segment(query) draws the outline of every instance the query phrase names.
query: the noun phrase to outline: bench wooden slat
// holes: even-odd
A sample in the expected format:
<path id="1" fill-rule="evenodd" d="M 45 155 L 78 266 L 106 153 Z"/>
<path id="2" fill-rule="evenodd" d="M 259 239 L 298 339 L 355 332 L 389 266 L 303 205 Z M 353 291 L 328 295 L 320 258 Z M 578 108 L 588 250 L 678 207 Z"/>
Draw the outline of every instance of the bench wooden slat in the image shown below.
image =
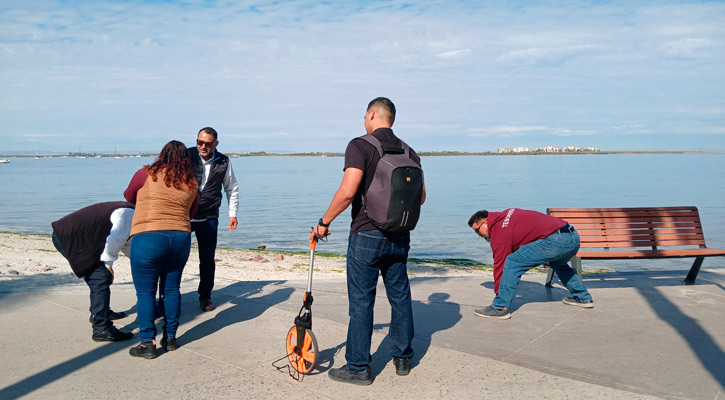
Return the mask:
<path id="1" fill-rule="evenodd" d="M 560 217 L 573 225 L 578 223 L 595 224 L 601 224 L 614 223 L 638 225 L 647 224 L 647 223 L 652 224 L 696 224 L 696 220 L 690 217 L 674 216 L 670 216 L 666 218 L 634 217 L 615 217 L 609 218 L 605 216 L 598 216 L 596 217 L 579 218 L 567 217 Z"/>
<path id="2" fill-rule="evenodd" d="M 661 242 L 663 241 L 615 241 L 605 242 L 601 241 L 595 242 L 590 242 L 582 241 L 580 247 L 583 248 L 600 248 L 604 249 L 619 248 L 635 248 L 639 247 L 646 248 L 676 246 L 689 246 L 698 245 L 702 242 L 700 241 L 677 240 L 679 241 Z"/>
<path id="3" fill-rule="evenodd" d="M 620 218 L 624 218 L 633 220 L 642 219 L 666 220 L 671 218 L 675 218 L 683 220 L 687 219 L 692 220 L 697 218 L 696 214 L 692 212 L 671 212 L 649 213 L 640 212 L 636 213 L 613 212 L 611 213 L 600 213 L 586 214 L 576 213 L 570 215 L 566 213 L 562 214 L 562 218 L 583 219 L 590 219 L 594 220 L 599 219 L 606 219 L 608 220 Z"/>
<path id="4" fill-rule="evenodd" d="M 565 220 L 577 230 L 581 240 L 580 250 L 573 259 L 573 263 L 580 273 L 580 259 L 669 258 L 696 257 L 685 282 L 693 284 L 704 257 L 725 255 L 725 249 L 707 249 L 697 206 L 674 206 L 669 207 L 598 208 L 549 208 L 546 213 Z M 551 272 L 546 284 L 550 284 Z"/>
<path id="5" fill-rule="evenodd" d="M 640 228 L 634 229 L 628 226 L 618 227 L 614 227 L 608 224 L 603 228 L 599 229 L 587 229 L 583 228 L 578 224 L 576 225 L 570 224 L 575 227 L 581 236 L 590 236 L 594 237 L 603 235 L 605 231 L 609 236 L 616 235 L 640 234 L 648 232 L 650 228 L 642 229 Z M 681 228 L 673 227 L 664 227 L 658 228 L 658 232 L 665 234 L 695 234 L 702 235 L 702 229 L 698 227 L 685 227 Z"/>
<path id="6" fill-rule="evenodd" d="M 674 246 L 679 245 L 697 245 L 704 244 L 701 236 L 688 234 L 687 235 L 669 234 L 664 235 L 654 234 L 618 235 L 620 234 L 588 236 L 579 234 L 582 242 L 593 243 L 600 242 L 604 244 L 608 243 L 617 242 L 652 243 L 647 245 L 657 245 L 654 243 L 662 243 L 663 246 L 668 245 Z M 679 241 L 685 241 L 682 243 L 676 243 Z"/>
<path id="7" fill-rule="evenodd" d="M 685 206 L 681 207 L 675 206 L 669 206 L 667 207 L 644 207 L 636 208 L 638 207 L 615 208 L 551 208 L 547 209 L 553 214 L 560 215 L 564 215 L 564 213 L 576 213 L 587 214 L 607 212 L 639 212 L 643 211 L 647 212 L 676 211 L 693 211 L 697 212 L 697 207 L 691 206 Z"/>

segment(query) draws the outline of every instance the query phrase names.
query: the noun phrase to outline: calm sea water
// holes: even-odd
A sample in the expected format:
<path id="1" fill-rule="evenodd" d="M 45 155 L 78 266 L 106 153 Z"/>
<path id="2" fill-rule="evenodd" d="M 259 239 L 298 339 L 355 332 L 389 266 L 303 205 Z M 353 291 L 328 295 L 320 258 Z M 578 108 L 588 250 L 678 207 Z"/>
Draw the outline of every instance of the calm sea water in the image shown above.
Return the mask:
<path id="1" fill-rule="evenodd" d="M 490 247 L 470 231 L 466 221 L 477 209 L 497 210 L 512 207 L 526 208 L 545 212 L 547 207 L 621 207 L 694 205 L 699 207 L 708 247 L 725 248 L 725 155 L 653 155 L 575 155 L 422 157 L 428 195 L 418 226 L 412 233 L 411 257 L 440 259 L 459 258 L 488 262 L 492 259 Z M 342 177 L 343 158 L 339 157 L 243 157 L 231 159 L 240 185 L 239 229 L 232 232 L 224 230 L 228 221 L 226 205 L 222 208 L 219 241 L 220 247 L 253 248 L 264 244 L 270 250 L 303 251 L 308 249 L 307 234 L 326 209 Z M 134 172 L 142 166 L 152 162 L 153 158 L 13 158 L 9 164 L 0 164 L 0 231 L 51 234 L 50 222 L 82 207 L 96 202 L 122 200 L 122 195 Z M 350 217 L 348 209 L 332 224 L 329 242 L 318 245 L 318 251 L 345 254 Z M 690 259 L 661 262 L 608 262 L 600 265 L 617 269 L 672 268 L 689 268 Z M 725 256 L 706 260 L 704 267 L 725 267 Z M 598 266 L 593 262 L 584 262 L 584 268 Z"/>

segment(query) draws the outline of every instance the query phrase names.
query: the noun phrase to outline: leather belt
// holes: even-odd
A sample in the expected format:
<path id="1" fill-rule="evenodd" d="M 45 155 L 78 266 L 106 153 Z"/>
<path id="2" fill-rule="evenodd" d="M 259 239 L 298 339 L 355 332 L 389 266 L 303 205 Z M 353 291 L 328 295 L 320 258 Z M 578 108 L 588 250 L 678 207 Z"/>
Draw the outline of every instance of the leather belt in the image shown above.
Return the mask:
<path id="1" fill-rule="evenodd" d="M 558 232 L 563 233 L 573 232 L 576 230 L 572 226 L 567 224 L 563 227 L 559 229 L 558 228 Z"/>

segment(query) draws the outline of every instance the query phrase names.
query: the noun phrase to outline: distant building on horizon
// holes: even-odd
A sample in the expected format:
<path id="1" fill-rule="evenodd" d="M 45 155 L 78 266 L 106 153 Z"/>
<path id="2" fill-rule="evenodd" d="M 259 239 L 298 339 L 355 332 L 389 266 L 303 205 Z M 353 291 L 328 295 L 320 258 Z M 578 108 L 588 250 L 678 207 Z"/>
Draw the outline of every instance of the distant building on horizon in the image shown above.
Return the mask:
<path id="1" fill-rule="evenodd" d="M 498 154 L 509 154 L 542 153 L 566 153 L 589 152 L 599 152 L 599 149 L 596 147 L 589 147 L 567 146 L 562 147 L 552 146 L 546 146 L 530 149 L 526 147 L 516 147 L 512 148 L 506 147 L 502 147 L 498 148 Z"/>

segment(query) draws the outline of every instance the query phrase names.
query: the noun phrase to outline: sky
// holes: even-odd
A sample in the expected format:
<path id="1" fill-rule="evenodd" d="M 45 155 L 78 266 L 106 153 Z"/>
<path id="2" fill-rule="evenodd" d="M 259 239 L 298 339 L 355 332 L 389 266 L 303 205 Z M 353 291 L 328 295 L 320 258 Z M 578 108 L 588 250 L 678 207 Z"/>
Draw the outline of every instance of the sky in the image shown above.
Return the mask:
<path id="1" fill-rule="evenodd" d="M 364 134 L 363 118 L 368 102 L 379 95 L 390 98 L 398 109 L 394 132 L 418 151 L 496 152 L 499 147 L 590 146 L 605 151 L 725 151 L 725 1 L 595 1 L 563 0 L 541 1 L 397 1 L 235 1 L 108 0 L 80 1 L 33 0 L 0 2 L 0 154 L 23 151 L 56 152 L 157 152 L 172 138 L 192 145 L 200 128 L 211 125 L 219 132 L 220 152 L 342 152 L 351 138 Z"/>

